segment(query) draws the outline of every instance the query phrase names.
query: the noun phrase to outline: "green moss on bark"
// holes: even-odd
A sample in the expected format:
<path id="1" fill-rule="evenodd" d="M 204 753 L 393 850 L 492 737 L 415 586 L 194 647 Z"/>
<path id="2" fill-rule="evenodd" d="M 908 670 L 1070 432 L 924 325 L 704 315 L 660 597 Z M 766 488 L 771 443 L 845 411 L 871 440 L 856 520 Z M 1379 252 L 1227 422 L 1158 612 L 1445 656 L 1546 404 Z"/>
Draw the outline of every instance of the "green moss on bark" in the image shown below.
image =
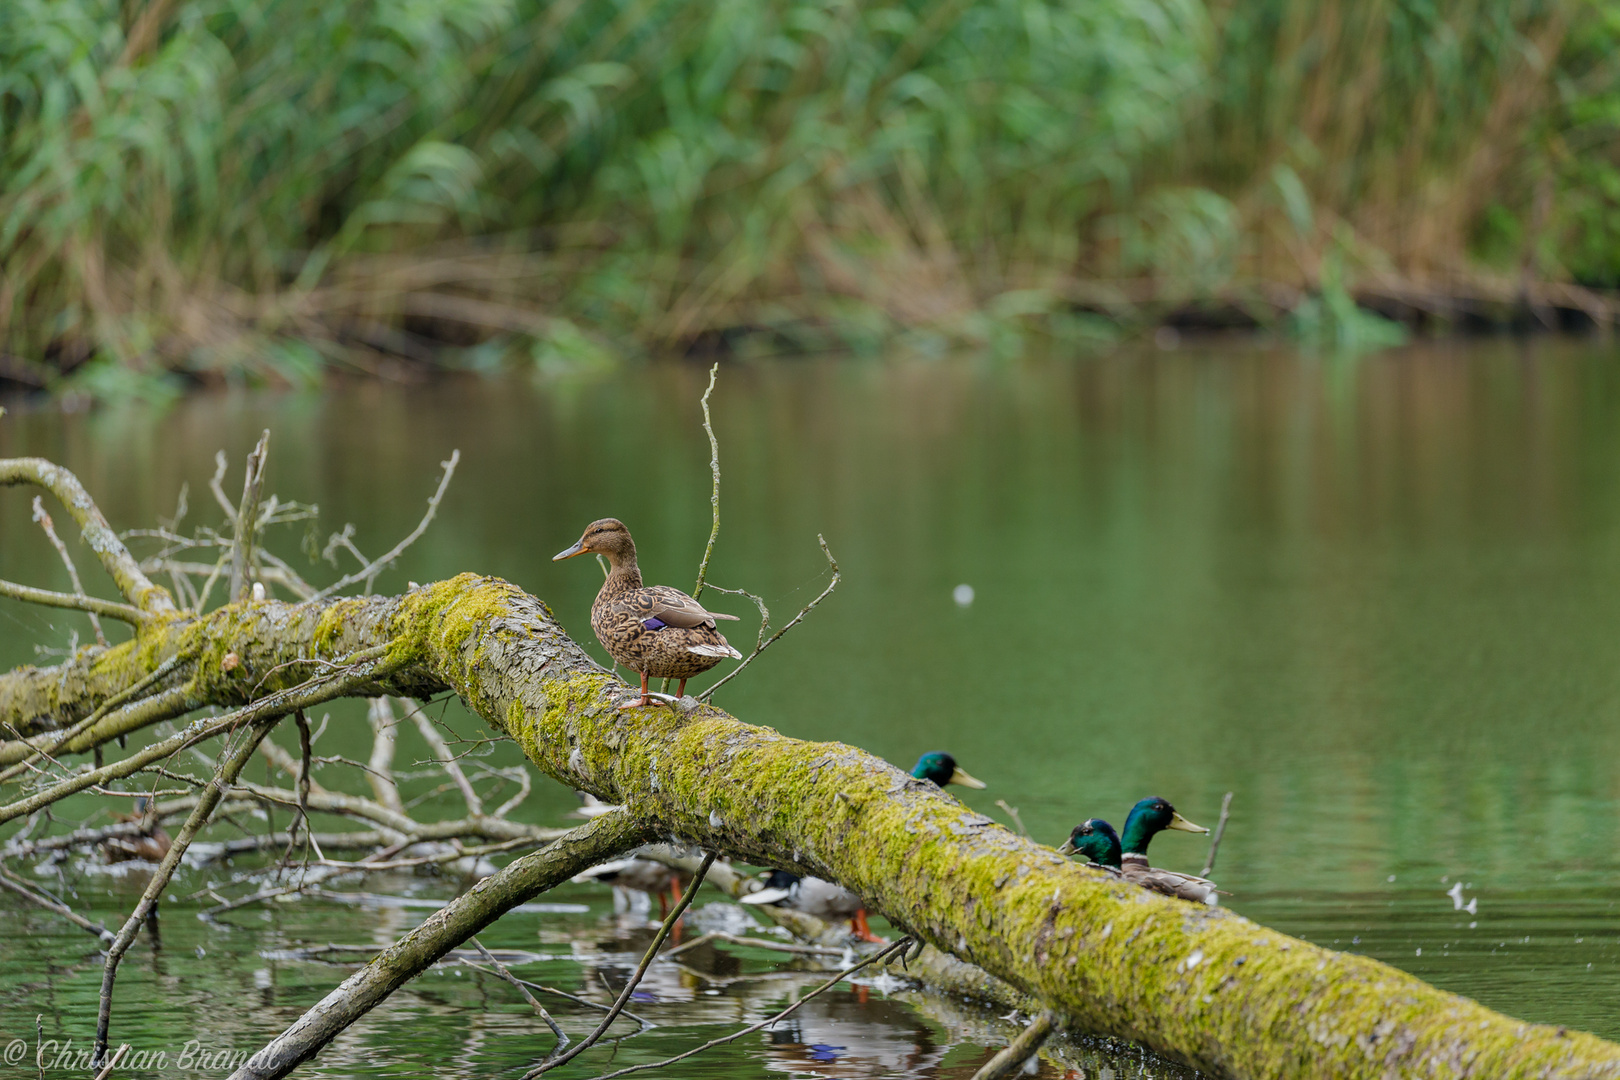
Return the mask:
<path id="1" fill-rule="evenodd" d="M 1620 1047 L 1588 1035 L 1512 1020 L 1376 961 L 1334 952 L 1271 931 L 1231 913 L 1159 897 L 1085 869 L 973 812 L 949 795 L 851 746 L 800 741 L 742 722 L 709 705 L 685 715 L 670 708 L 618 709 L 625 688 L 571 642 L 543 604 L 502 580 L 464 575 L 395 597 L 300 605 L 238 605 L 189 624 L 166 625 L 131 652 L 70 662 L 69 683 L 98 664 L 113 665 L 126 684 L 187 643 L 198 650 L 193 675 L 209 695 L 241 695 L 251 680 L 297 680 L 295 659 L 330 658 L 384 641 L 415 666 L 390 681 L 389 692 L 427 694 L 451 687 L 480 715 L 509 734 L 542 772 L 629 808 L 657 831 L 751 860 L 840 880 L 893 922 L 1050 1005 L 1082 1029 L 1130 1039 L 1215 1074 L 1245 1077 L 1620 1078 Z M 13 679 L 40 692 L 33 674 L 0 678 L 0 720 L 15 722 Z M 228 680 L 211 670 L 227 648 L 239 656 L 247 678 Z"/>

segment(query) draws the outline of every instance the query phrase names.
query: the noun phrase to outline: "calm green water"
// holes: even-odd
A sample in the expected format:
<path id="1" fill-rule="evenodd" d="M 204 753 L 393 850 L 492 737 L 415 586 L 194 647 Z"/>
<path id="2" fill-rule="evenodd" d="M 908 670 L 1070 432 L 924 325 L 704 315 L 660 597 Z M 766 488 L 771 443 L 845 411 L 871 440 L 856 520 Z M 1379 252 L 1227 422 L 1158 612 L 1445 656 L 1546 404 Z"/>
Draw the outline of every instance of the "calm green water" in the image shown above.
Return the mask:
<path id="1" fill-rule="evenodd" d="M 1193 819 L 1213 826 L 1224 791 L 1236 792 L 1216 874 L 1234 910 L 1320 943 L 1370 954 L 1517 1016 L 1620 1034 L 1620 366 L 1612 346 L 1486 343 L 1335 362 L 1238 346 L 1026 364 L 785 362 L 724 368 L 713 400 L 724 468 L 723 529 L 710 580 L 764 594 L 779 624 L 826 583 L 821 532 L 845 571 L 837 593 L 719 697 L 737 715 L 801 737 L 846 740 L 907 765 L 924 749 L 947 748 L 991 787 L 963 798 L 996 818 L 1005 798 L 1038 838 L 1055 843 L 1083 816 L 1120 818 L 1138 796 L 1160 793 Z M 380 588 L 472 570 L 517 580 L 585 636 L 595 568 L 549 561 L 592 517 L 620 515 L 634 530 L 649 580 L 690 588 L 709 526 L 707 448 L 697 407 L 706 371 L 673 363 L 574 384 L 466 381 L 411 387 L 367 384 L 309 396 L 245 393 L 191 398 L 167 413 L 17 411 L 0 420 L 0 456 L 42 454 L 76 469 L 116 525 L 150 524 L 189 482 L 194 516 L 213 524 L 205 484 L 219 446 L 238 464 L 261 427 L 274 429 L 270 487 L 319 505 L 327 528 L 355 521 L 362 549 L 379 552 L 413 525 L 451 448 L 463 462 L 437 523 Z M 236 914 L 225 929 L 170 908 L 159 953 L 139 945 L 123 969 L 115 1031 L 139 1045 L 257 1048 L 349 970 L 278 952 L 316 943 L 388 943 L 425 913 L 304 903 Z M 845 985 L 789 1032 L 748 1038 L 671 1076 L 967 1076 L 1010 1028 L 947 1002 Z M 467 970 L 429 974 L 321 1058 L 309 1075 L 496 1075 L 540 1056 L 550 1041 L 506 987 Z M 89 938 L 0 898 L 10 932 L 0 939 L 0 1035 L 89 1038 L 99 969 Z M 659 1027 L 619 1046 L 617 1064 L 657 1059 L 766 1014 L 807 982 L 761 954 L 733 954 L 660 976 L 640 1007 Z M 547 899 L 590 906 L 588 912 L 515 914 L 483 938 L 487 945 L 544 953 L 527 977 L 600 996 L 623 979 L 644 930 L 615 923 L 601 891 L 572 886 Z M 0 576 L 63 587 L 66 581 L 29 518 L 26 495 L 0 491 Z M 36 642 L 63 645 L 77 618 L 0 601 L 0 663 L 27 662 Z M 141 882 L 69 869 L 65 883 L 101 918 L 128 907 Z M 1207 851 L 1203 839 L 1169 833 L 1154 845 L 1155 863 L 1197 872 Z M 544 781 L 526 807 L 530 820 L 561 821 L 572 795 Z M 364 752 L 355 712 L 335 707 L 330 753 Z M 1125 1076 L 1166 1073 L 1129 1056 L 1085 1061 Z M 445 897 L 454 885 L 415 880 L 369 886 Z M 725 599 L 744 620 L 732 641 L 750 641 L 757 617 L 740 597 Z M 1478 912 L 1457 911 L 1446 891 L 1460 880 Z M 594 1076 L 610 1049 L 565 1073 Z M 447 718 L 471 736 L 480 725 L 452 708 Z M 977 598 L 959 608 L 951 589 L 966 582 Z M 583 1030 L 590 1016 L 561 1008 L 563 1021 Z M 193 873 L 177 895 L 208 884 Z"/>

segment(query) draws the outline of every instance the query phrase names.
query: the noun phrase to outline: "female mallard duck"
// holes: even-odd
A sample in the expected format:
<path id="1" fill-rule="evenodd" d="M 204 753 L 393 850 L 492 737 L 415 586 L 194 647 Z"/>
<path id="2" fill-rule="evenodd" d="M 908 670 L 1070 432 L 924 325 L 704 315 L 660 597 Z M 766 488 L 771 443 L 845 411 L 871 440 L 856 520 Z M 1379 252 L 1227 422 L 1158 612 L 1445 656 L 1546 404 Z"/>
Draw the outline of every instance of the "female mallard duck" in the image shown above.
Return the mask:
<path id="1" fill-rule="evenodd" d="M 1163 798 L 1149 797 L 1136 802 L 1127 817 L 1121 839 L 1123 860 L 1128 864 L 1135 863 L 1143 867 L 1148 867 L 1147 849 L 1153 837 L 1161 831 L 1172 830 L 1196 833 L 1209 833 L 1208 829 L 1184 818 Z"/>
<path id="2" fill-rule="evenodd" d="M 742 657 L 715 628 L 716 620 L 737 620 L 737 616 L 709 612 L 688 595 L 668 586 L 643 587 L 633 541 L 625 524 L 609 517 L 588 524 L 579 541 L 553 557 L 556 562 L 589 552 L 607 557 L 611 570 L 592 607 L 591 623 L 598 640 L 615 661 L 641 674 L 641 700 L 620 707 L 639 707 L 651 704 L 648 678 L 678 678 L 677 698 L 682 697 L 687 679 L 708 670 L 726 658 Z"/>
<path id="3" fill-rule="evenodd" d="M 911 771 L 912 776 L 919 779 L 930 780 L 942 789 L 952 783 L 975 789 L 982 789 L 987 786 L 981 781 L 971 776 L 958 766 L 953 756 L 945 752 L 931 752 L 923 754 Z"/>
<path id="4" fill-rule="evenodd" d="M 1060 855 L 1083 854 L 1093 863 L 1116 872 L 1126 880 L 1150 891 L 1173 897 L 1214 906 L 1218 904 L 1218 891 L 1214 883 L 1204 878 L 1149 867 L 1145 859 L 1128 861 L 1122 860 L 1121 841 L 1110 824 L 1100 819 L 1089 819 L 1074 829 L 1068 841 L 1058 849 Z"/>
<path id="5" fill-rule="evenodd" d="M 132 813 L 115 815 L 115 820 L 120 823 L 135 823 L 141 826 L 140 833 L 131 837 L 114 836 L 102 841 L 101 848 L 104 859 L 110 863 L 132 861 L 159 863 L 166 857 L 172 845 L 171 837 L 158 823 L 155 813 L 149 814 L 150 801 L 144 797 L 136 798 Z"/>
<path id="6" fill-rule="evenodd" d="M 854 935 L 862 941 L 874 942 L 883 940 L 872 933 L 867 922 L 864 904 L 858 895 L 833 882 L 813 877 L 805 877 L 778 869 L 771 871 L 762 888 L 739 898 L 740 903 L 754 905 L 776 905 L 806 914 L 828 922 L 837 922 L 848 918 Z"/>
<path id="7" fill-rule="evenodd" d="M 661 918 L 668 915 L 669 905 L 680 903 L 685 880 L 681 872 L 662 863 L 646 859 L 627 858 L 596 865 L 571 879 L 576 883 L 598 882 L 645 893 L 658 899 Z"/>

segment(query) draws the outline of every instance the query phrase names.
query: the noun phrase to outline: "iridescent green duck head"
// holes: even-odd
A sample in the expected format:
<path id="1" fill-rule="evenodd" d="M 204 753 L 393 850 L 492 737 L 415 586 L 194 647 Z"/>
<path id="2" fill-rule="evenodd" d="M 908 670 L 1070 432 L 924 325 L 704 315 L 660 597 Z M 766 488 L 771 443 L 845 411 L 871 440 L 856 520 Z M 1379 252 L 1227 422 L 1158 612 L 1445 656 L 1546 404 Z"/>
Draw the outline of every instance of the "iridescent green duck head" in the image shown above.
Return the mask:
<path id="1" fill-rule="evenodd" d="M 1082 854 L 1092 863 L 1118 870 L 1122 866 L 1121 839 L 1109 823 L 1100 819 L 1089 819 L 1074 828 L 1069 839 L 1057 850 L 1064 855 Z"/>
<path id="2" fill-rule="evenodd" d="M 587 553 L 598 553 L 608 558 L 611 565 L 618 566 L 622 562 L 634 563 L 636 556 L 635 546 L 628 529 L 621 520 L 606 517 L 588 524 L 577 543 L 553 556 L 553 561 L 560 561 Z"/>
<path id="3" fill-rule="evenodd" d="M 910 773 L 913 777 L 932 781 L 941 788 L 953 783 L 976 789 L 984 789 L 986 784 L 970 775 L 958 766 L 953 756 L 949 753 L 936 751 L 923 754 Z"/>
<path id="4" fill-rule="evenodd" d="M 1137 802 L 1126 819 L 1122 840 L 1123 853 L 1145 855 L 1152 837 L 1161 831 L 1172 830 L 1200 833 L 1209 833 L 1208 829 L 1193 823 L 1180 815 L 1169 802 L 1160 797 L 1148 797 Z"/>

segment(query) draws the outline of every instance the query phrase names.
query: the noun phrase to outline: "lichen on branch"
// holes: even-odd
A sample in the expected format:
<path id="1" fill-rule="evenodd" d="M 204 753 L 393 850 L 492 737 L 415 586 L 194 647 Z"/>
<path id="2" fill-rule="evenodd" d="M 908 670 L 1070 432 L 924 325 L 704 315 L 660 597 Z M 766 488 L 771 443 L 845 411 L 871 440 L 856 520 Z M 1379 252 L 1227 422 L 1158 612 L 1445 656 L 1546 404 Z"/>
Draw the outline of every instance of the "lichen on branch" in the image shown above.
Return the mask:
<path id="1" fill-rule="evenodd" d="M 233 650 L 254 680 L 270 678 L 278 665 L 385 645 L 409 693 L 453 689 L 478 715 L 516 741 L 536 767 L 561 782 L 621 804 L 651 830 L 737 857 L 839 880 L 906 931 L 1028 993 L 1081 1030 L 1126 1038 L 1214 1074 L 1244 1077 L 1380 1077 L 1388 1076 L 1620 1077 L 1620 1047 L 1591 1036 L 1513 1020 L 1369 958 L 1330 951 L 1273 931 L 1230 912 L 1159 897 L 1088 870 L 964 807 L 953 797 L 852 746 L 796 740 L 740 721 L 716 707 L 617 709 L 623 687 L 573 643 L 542 602 L 502 580 L 466 574 L 392 598 L 237 605 L 200 620 L 151 629 L 145 653 L 124 659 L 126 678 L 188 644 L 205 657 Z M 0 722 L 21 723 L 9 709 L 15 673 L 0 678 Z M 206 680 L 208 694 L 231 686 Z"/>

